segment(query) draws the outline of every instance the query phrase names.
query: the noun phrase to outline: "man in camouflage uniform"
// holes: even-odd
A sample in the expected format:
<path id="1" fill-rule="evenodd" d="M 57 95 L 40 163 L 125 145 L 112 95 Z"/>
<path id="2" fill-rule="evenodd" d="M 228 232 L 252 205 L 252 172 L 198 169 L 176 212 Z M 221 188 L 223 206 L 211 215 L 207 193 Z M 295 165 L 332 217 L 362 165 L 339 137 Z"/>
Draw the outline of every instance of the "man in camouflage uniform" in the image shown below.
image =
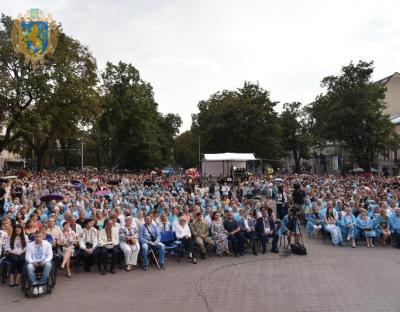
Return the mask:
<path id="1" fill-rule="evenodd" d="M 210 249 L 214 249 L 215 243 L 211 237 L 209 235 L 209 228 L 205 221 L 204 220 L 202 215 L 201 212 L 197 212 L 199 213 L 196 213 L 194 222 L 190 224 L 191 231 L 194 237 L 196 243 L 199 247 L 201 251 L 201 257 L 202 259 L 206 259 L 207 250 L 205 246 L 206 244 Z"/>

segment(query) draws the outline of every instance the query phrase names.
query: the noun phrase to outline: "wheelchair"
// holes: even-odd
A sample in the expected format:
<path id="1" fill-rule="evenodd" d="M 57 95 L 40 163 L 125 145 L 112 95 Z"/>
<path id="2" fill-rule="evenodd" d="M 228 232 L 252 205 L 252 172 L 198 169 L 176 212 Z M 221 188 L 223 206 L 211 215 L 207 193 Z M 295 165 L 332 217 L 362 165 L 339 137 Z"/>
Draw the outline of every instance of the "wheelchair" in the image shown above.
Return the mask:
<path id="1" fill-rule="evenodd" d="M 27 264 L 24 265 L 21 282 L 21 289 L 23 294 L 28 298 L 33 296 L 33 288 L 36 287 L 41 286 L 45 287 L 45 289 L 44 293 L 51 294 L 55 285 L 56 285 L 56 268 L 55 259 L 53 259 L 52 264 L 52 266 L 49 274 L 49 278 L 47 279 L 46 283 L 39 283 L 35 285 L 32 285 L 29 280 L 28 275 L 27 268 Z M 40 268 L 35 270 L 36 278 L 38 281 L 41 277 L 43 272 L 43 268 Z"/>

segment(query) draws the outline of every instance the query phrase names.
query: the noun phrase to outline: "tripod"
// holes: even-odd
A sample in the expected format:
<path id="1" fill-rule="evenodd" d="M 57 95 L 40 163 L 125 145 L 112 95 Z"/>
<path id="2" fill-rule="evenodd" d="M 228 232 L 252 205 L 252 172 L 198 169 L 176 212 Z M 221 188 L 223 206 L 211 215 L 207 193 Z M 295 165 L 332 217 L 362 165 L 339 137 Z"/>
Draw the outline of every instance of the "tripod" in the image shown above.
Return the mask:
<path id="1" fill-rule="evenodd" d="M 294 213 L 291 218 L 289 225 L 288 223 L 288 228 L 290 233 L 294 233 L 295 237 L 295 243 L 296 241 L 296 231 L 298 228 L 301 244 L 304 246 L 303 236 L 301 230 L 300 224 L 298 220 L 298 214 L 296 213 Z"/>

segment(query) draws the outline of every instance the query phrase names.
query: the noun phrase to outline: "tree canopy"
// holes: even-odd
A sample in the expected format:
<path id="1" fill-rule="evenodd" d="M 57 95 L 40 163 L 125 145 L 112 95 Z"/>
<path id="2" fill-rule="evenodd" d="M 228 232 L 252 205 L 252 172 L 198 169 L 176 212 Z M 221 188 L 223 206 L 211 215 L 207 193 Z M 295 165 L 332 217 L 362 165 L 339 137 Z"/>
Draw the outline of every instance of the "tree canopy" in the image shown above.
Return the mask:
<path id="1" fill-rule="evenodd" d="M 110 168 L 115 166 L 137 170 L 171 163 L 173 158 L 173 137 L 178 133 L 181 122 L 180 116 L 173 114 L 168 114 L 164 116 L 157 111 L 158 106 L 154 99 L 152 86 L 141 79 L 138 70 L 130 64 L 120 62 L 116 65 L 107 62 L 106 68 L 102 74 L 103 112 L 100 118 L 95 134 L 98 138 L 98 146 L 102 151 L 98 154 L 103 156 L 100 161 L 105 163 Z"/>
<path id="2" fill-rule="evenodd" d="M 245 82 L 243 87 L 232 91 L 226 90 L 212 94 L 208 100 L 202 101 L 198 105 L 199 113 L 193 116 L 193 126 L 197 128 L 201 139 L 201 148 L 203 152 L 211 153 L 228 152 L 251 152 L 262 158 L 273 159 L 279 157 L 281 149 L 280 140 L 280 127 L 277 114 L 274 109 L 276 102 L 270 101 L 269 92 L 263 89 L 257 84 Z"/>
<path id="3" fill-rule="evenodd" d="M 301 159 L 305 159 L 309 158 L 309 153 L 312 141 L 311 130 L 312 130 L 310 117 L 307 107 L 302 107 L 300 102 L 284 103 L 283 110 L 279 117 L 282 133 L 282 144 L 283 150 L 293 157 L 295 164 L 295 172 L 300 174 Z"/>
<path id="4" fill-rule="evenodd" d="M 373 63 L 360 61 L 357 65 L 352 63 L 343 67 L 340 76 L 327 76 L 321 81 L 321 86 L 326 89 L 326 94 L 320 95 L 312 105 L 312 114 L 315 121 L 315 134 L 321 139 L 344 142 L 349 149 L 352 158 L 358 165 L 366 170 L 370 170 L 378 154 L 397 149 L 399 145 L 399 139 L 390 120 L 389 115 L 385 114 L 385 87 L 370 80 L 373 72 Z"/>

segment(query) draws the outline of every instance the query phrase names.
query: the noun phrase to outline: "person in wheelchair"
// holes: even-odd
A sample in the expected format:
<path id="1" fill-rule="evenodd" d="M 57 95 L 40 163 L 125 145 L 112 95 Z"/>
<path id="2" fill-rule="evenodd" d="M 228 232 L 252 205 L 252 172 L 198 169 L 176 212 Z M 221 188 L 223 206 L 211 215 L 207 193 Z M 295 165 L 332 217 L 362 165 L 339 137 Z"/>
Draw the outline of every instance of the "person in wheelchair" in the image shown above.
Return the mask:
<path id="1" fill-rule="evenodd" d="M 41 231 L 37 231 L 34 236 L 34 241 L 28 244 L 26 250 L 25 256 L 25 260 L 27 264 L 27 273 L 30 285 L 34 286 L 33 293 L 34 295 L 43 294 L 43 287 L 47 282 L 51 271 L 52 265 L 53 253 L 52 248 L 50 243 L 44 240 L 43 234 Z M 39 282 L 36 277 L 36 273 L 40 270 L 42 270 L 42 274 Z"/>

